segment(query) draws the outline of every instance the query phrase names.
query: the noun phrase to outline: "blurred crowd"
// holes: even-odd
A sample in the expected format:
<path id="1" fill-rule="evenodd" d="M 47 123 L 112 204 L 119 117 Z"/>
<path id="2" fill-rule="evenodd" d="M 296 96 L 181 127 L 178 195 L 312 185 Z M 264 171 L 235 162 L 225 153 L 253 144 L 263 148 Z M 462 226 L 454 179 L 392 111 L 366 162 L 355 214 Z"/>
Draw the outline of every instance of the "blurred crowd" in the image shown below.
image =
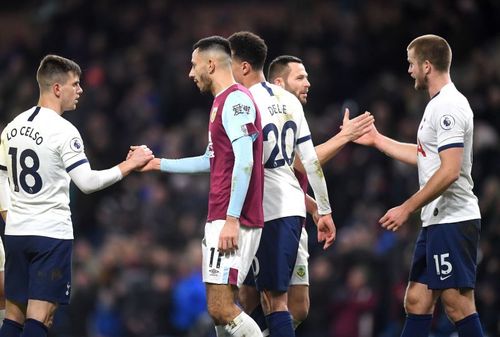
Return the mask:
<path id="1" fill-rule="evenodd" d="M 373 0 L 249 1 L 99 0 L 36 0 L 2 3 L 0 10 L 0 130 L 16 115 L 36 104 L 38 92 L 34 74 L 41 58 L 51 52 L 73 59 L 82 66 L 83 96 L 76 111 L 63 115 L 78 127 L 84 139 L 86 153 L 94 169 L 105 169 L 124 159 L 130 144 L 147 144 L 158 157 L 174 158 L 203 154 L 207 141 L 208 111 L 213 97 L 200 94 L 188 77 L 192 44 L 202 37 L 213 35 L 228 36 L 237 30 L 250 30 L 262 36 L 269 46 L 269 60 L 280 54 L 293 54 L 303 59 L 312 82 L 306 112 L 315 144 L 324 141 L 338 132 L 345 106 L 355 115 L 369 109 L 375 117 L 378 130 L 396 139 L 414 143 L 417 126 L 428 99 L 426 92 L 416 92 L 407 73 L 406 45 L 419 34 L 434 33 L 445 37 L 453 48 L 452 77 L 458 89 L 468 97 L 475 114 L 475 126 L 473 178 L 483 217 L 476 299 L 485 330 L 490 337 L 500 336 L 500 142 L 500 27 L 496 21 L 500 14 L 500 3 L 495 0 Z M 208 175 L 187 176 L 137 172 L 111 188 L 86 197 L 73 186 L 71 198 L 75 236 L 73 263 L 72 303 L 58 312 L 50 337 L 202 337 L 215 335 L 206 311 L 204 289 L 201 279 L 201 240 L 207 207 Z M 338 239 L 333 247 L 324 252 L 315 241 L 315 229 L 309 218 L 311 302 L 310 317 L 297 329 L 297 336 L 318 337 L 398 337 L 404 319 L 403 298 L 414 242 L 420 226 L 418 213 L 396 233 L 382 230 L 377 222 L 386 210 L 399 204 L 418 189 L 416 168 L 396 163 L 373 149 L 349 143 L 324 169 L 329 187 Z M 453 327 L 438 307 L 432 328 L 434 337 L 452 336 Z"/>

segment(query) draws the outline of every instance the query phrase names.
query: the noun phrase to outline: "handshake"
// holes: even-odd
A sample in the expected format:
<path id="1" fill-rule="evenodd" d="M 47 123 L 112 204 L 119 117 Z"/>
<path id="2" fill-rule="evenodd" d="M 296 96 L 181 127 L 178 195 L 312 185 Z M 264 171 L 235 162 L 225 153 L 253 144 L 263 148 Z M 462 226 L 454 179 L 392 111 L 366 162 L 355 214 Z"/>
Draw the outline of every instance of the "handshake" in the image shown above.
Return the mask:
<path id="1" fill-rule="evenodd" d="M 130 150 L 127 154 L 125 162 L 131 163 L 131 169 L 140 172 L 144 172 L 156 170 L 159 171 L 160 169 L 160 158 L 156 158 L 151 150 L 145 145 L 141 145 L 137 146 L 130 146 Z"/>

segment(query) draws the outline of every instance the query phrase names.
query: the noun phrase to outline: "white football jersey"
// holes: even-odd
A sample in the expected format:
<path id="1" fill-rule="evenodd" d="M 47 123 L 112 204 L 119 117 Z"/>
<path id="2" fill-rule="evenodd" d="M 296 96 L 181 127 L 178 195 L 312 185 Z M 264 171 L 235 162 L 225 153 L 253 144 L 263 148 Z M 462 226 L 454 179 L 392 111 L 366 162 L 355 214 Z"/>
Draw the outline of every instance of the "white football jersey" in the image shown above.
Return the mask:
<path id="1" fill-rule="evenodd" d="M 443 223 L 450 223 L 480 218 L 480 212 L 477 198 L 473 192 L 473 183 L 471 175 L 473 156 L 473 114 L 467 99 L 455 87 L 452 82 L 443 87 L 439 93 L 431 99 L 426 108 L 417 133 L 418 169 L 420 189 L 423 187 L 440 166 L 439 152 L 452 147 L 463 147 L 463 155 L 461 169 L 459 178 L 440 196 L 422 208 L 421 215 L 422 222 L 424 227 L 431 225 Z"/>
<path id="2" fill-rule="evenodd" d="M 301 156 L 313 157 L 317 160 L 316 154 L 311 140 L 310 131 L 300 101 L 292 94 L 280 87 L 267 82 L 263 82 L 254 85 L 249 89 L 260 111 L 264 144 L 263 148 L 264 164 L 264 196 L 263 200 L 264 220 L 268 221 L 279 218 L 291 216 L 297 216 L 306 217 L 306 212 L 304 198 L 304 192 L 294 174 L 293 163 L 299 144 L 309 142 L 308 146 L 301 147 Z M 329 211 L 329 203 L 325 183 L 324 188 L 320 190 L 322 194 L 318 201 L 318 208 Z M 308 179 L 320 180 L 324 183 L 322 172 L 316 176 Z"/>
<path id="3" fill-rule="evenodd" d="M 69 202 L 69 190 L 70 178 L 68 172 L 82 164 L 88 162 L 84 152 L 84 146 L 79 132 L 73 125 L 54 111 L 47 108 L 34 107 L 17 116 L 13 121 L 6 126 L 1 135 L 0 160 L 0 167 L 7 168 L 11 195 L 11 206 L 8 211 L 5 231 L 6 235 L 34 235 L 62 239 L 73 239 L 73 232 Z"/>

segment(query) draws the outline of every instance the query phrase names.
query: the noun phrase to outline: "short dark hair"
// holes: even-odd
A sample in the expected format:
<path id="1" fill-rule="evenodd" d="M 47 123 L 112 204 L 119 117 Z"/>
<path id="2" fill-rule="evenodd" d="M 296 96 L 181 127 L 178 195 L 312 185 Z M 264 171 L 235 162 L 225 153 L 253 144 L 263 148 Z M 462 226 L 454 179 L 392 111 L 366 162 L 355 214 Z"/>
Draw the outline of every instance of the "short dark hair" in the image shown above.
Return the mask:
<path id="1" fill-rule="evenodd" d="M 57 55 L 49 54 L 42 59 L 36 74 L 37 81 L 41 90 L 45 89 L 58 82 L 65 82 L 68 76 L 68 72 L 74 72 L 77 76 L 81 76 L 81 69 L 79 65 L 75 62 L 71 60 Z"/>
<path id="2" fill-rule="evenodd" d="M 447 41 L 443 38 L 436 35 L 428 34 L 416 38 L 408 45 L 407 50 L 414 49 L 415 56 L 419 64 L 420 64 L 427 60 L 439 71 L 444 72 L 449 71 L 451 65 L 452 53 L 451 49 Z"/>
<path id="3" fill-rule="evenodd" d="M 192 50 L 198 49 L 201 52 L 209 50 L 218 50 L 226 53 L 230 58 L 231 54 L 230 43 L 226 38 L 219 36 L 212 36 L 201 39 L 194 44 Z"/>
<path id="4" fill-rule="evenodd" d="M 275 58 L 269 65 L 268 70 L 267 77 L 268 81 L 272 82 L 278 77 L 286 77 L 290 71 L 288 64 L 291 63 L 297 63 L 302 64 L 303 62 L 301 59 L 295 56 L 287 55 L 282 55 Z"/>
<path id="5" fill-rule="evenodd" d="M 267 46 L 265 42 L 262 38 L 255 34 L 251 32 L 247 31 L 241 31 L 231 35 L 228 39 L 230 43 L 231 49 L 234 57 L 238 58 L 239 60 L 247 62 L 256 70 L 263 70 L 265 61 L 267 56 Z"/>

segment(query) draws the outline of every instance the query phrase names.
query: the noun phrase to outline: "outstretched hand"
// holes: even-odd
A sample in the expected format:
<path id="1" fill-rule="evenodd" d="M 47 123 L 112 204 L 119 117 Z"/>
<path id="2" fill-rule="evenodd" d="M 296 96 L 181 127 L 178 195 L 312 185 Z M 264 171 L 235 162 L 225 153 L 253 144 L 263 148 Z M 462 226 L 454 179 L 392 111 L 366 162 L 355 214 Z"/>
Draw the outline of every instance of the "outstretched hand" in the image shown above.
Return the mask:
<path id="1" fill-rule="evenodd" d="M 365 131 L 359 138 L 354 139 L 353 141 L 358 144 L 368 146 L 375 146 L 375 143 L 377 139 L 380 135 L 374 123 L 373 122 L 366 128 L 365 129 L 366 133 Z"/>
<path id="2" fill-rule="evenodd" d="M 336 228 L 332 218 L 331 214 L 329 214 L 320 216 L 317 222 L 317 236 L 318 242 L 324 242 L 323 249 L 325 250 L 332 245 L 336 237 Z"/>
<path id="3" fill-rule="evenodd" d="M 156 170 L 160 170 L 160 163 L 161 159 L 159 158 L 155 158 L 154 155 L 151 159 L 142 165 L 135 168 L 136 171 L 140 172 L 144 172 Z M 130 146 L 130 149 L 127 154 L 126 159 L 126 160 L 130 160 L 134 155 L 135 151 L 139 151 L 144 148 L 145 148 L 149 150 L 145 145 L 136 146 L 132 145 L 134 146 Z"/>
<path id="4" fill-rule="evenodd" d="M 144 166 L 151 161 L 154 157 L 153 153 L 146 145 L 142 145 L 140 146 L 136 146 L 134 150 L 131 153 L 130 150 L 127 156 L 126 161 L 130 162 L 133 166 L 135 170 Z"/>
<path id="5" fill-rule="evenodd" d="M 354 141 L 371 131 L 374 123 L 374 116 L 370 112 L 366 111 L 362 114 L 352 119 L 349 119 L 350 112 L 347 107 L 344 112 L 343 123 L 341 127 L 341 132 L 348 136 L 349 141 Z"/>

